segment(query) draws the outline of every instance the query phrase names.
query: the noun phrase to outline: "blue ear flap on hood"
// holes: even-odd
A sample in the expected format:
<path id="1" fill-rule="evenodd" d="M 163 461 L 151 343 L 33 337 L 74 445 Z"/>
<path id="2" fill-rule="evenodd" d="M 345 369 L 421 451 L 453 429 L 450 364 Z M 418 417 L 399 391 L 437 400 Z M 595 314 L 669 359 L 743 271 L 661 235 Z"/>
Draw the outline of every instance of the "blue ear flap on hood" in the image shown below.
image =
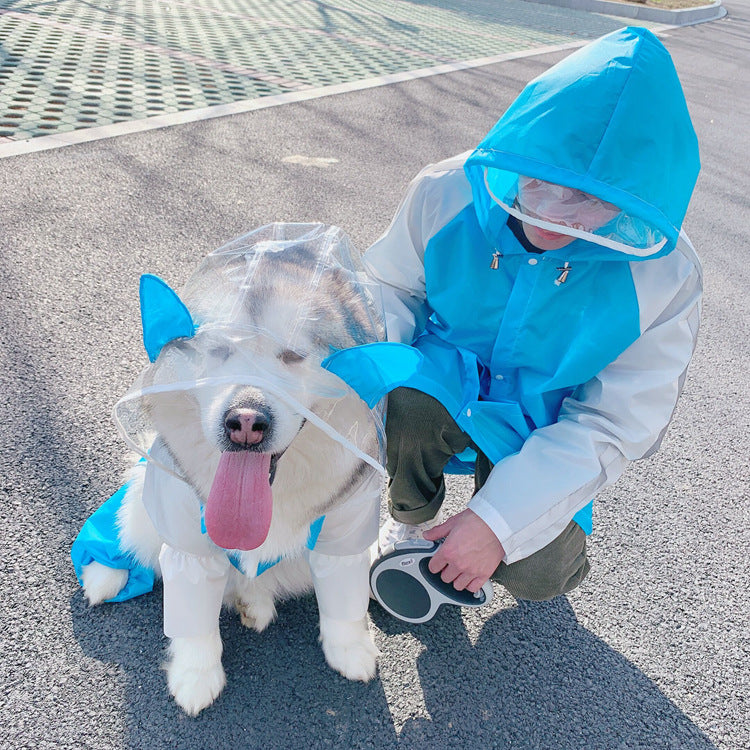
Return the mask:
<path id="1" fill-rule="evenodd" d="M 141 276 L 139 289 L 141 317 L 144 345 L 150 361 L 154 362 L 165 344 L 177 338 L 192 337 L 195 331 L 195 325 L 187 308 L 176 293 L 161 279 L 154 275 L 146 274 Z"/>

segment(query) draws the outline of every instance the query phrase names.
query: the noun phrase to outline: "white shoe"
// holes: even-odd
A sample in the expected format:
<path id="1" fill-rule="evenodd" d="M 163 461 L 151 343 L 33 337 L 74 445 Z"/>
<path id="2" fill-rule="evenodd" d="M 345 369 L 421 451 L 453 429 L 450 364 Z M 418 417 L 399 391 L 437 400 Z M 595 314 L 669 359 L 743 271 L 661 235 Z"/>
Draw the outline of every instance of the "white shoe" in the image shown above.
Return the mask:
<path id="1" fill-rule="evenodd" d="M 409 524 L 398 521 L 392 517 L 388 518 L 379 531 L 379 546 L 381 554 L 394 546 L 397 542 L 406 541 L 423 540 L 423 532 L 435 527 L 443 522 L 443 514 L 439 511 L 436 517 L 419 524 Z"/>

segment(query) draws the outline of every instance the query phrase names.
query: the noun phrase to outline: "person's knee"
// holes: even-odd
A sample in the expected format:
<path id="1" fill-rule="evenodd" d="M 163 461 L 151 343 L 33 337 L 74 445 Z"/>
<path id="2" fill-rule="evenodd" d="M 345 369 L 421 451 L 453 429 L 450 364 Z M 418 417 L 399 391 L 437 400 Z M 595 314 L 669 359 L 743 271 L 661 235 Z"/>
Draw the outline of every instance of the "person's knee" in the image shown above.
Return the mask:
<path id="1" fill-rule="evenodd" d="M 466 448 L 471 440 L 458 426 L 444 406 L 435 398 L 418 390 L 400 386 L 388 395 L 385 430 L 387 442 L 395 451 L 409 453 L 421 451 L 420 446 L 424 444 L 435 446 L 441 453 L 445 453 L 449 456 Z"/>
<path id="2" fill-rule="evenodd" d="M 558 569 L 536 570 L 527 575 L 520 571 L 512 576 L 504 576 L 500 582 L 514 598 L 533 601 L 546 601 L 571 591 L 579 585 L 589 573 L 590 566 L 588 561 L 584 555 L 582 563 L 571 572 L 569 568 L 562 570 Z"/>
<path id="3" fill-rule="evenodd" d="M 560 535 L 544 548 L 526 558 L 509 565 L 502 563 L 492 578 L 505 587 L 515 598 L 536 601 L 544 601 L 569 592 L 576 588 L 588 575 L 590 568 L 586 553 L 586 535 L 575 522 L 571 522 Z"/>
<path id="4" fill-rule="evenodd" d="M 447 411 L 438 400 L 418 390 L 406 387 L 399 387 L 388 393 L 387 408 L 387 416 L 386 425 L 389 421 L 401 428 L 423 422 L 439 424 L 449 418 Z"/>

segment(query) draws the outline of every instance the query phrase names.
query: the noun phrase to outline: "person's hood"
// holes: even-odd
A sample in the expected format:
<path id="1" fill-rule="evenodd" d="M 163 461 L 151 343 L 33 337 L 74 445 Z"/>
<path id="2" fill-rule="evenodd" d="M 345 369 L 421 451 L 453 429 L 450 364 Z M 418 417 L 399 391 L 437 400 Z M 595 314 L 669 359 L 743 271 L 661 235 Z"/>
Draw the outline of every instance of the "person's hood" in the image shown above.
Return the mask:
<path id="1" fill-rule="evenodd" d="M 573 251 L 592 258 L 645 258 L 666 254 L 675 246 L 700 167 L 698 144 L 678 77 L 669 53 L 658 39 L 645 28 L 629 27 L 609 34 L 575 52 L 529 83 L 467 160 L 464 168 L 471 184 L 478 218 L 489 239 L 494 238 L 507 220 L 508 206 L 513 206 L 519 174 L 576 189 L 619 207 L 627 219 L 621 230 L 630 253 L 619 242 L 577 241 L 562 250 L 549 252 L 570 256 Z"/>

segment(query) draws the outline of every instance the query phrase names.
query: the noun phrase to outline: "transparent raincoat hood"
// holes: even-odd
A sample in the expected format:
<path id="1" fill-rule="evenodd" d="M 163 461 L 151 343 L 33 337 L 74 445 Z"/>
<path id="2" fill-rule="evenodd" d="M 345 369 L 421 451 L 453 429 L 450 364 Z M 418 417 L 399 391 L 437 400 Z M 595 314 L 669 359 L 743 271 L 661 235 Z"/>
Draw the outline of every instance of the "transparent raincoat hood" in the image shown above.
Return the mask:
<path id="1" fill-rule="evenodd" d="M 496 234 L 508 214 L 548 232 L 558 232 L 581 240 L 563 251 L 566 256 L 573 250 L 590 259 L 627 256 L 634 260 L 666 254 L 675 246 L 699 170 L 698 144 L 678 77 L 668 51 L 650 31 L 640 28 L 624 28 L 582 48 L 529 83 L 465 163 L 465 171 L 471 184 L 480 222 L 489 237 Z M 545 202 L 532 196 L 524 202 L 518 175 L 588 195 L 619 209 L 592 227 L 557 219 L 560 203 L 571 195 L 547 202 L 552 210 L 547 215 L 536 208 Z"/>
<path id="2" fill-rule="evenodd" d="M 384 443 L 381 406 L 368 407 L 340 377 L 325 368 L 324 361 L 334 352 L 383 340 L 384 332 L 378 289 L 369 283 L 361 269 L 359 257 L 341 229 L 317 224 L 273 224 L 257 229 L 208 255 L 178 295 L 157 277 L 146 276 L 141 279 L 141 310 L 145 346 L 151 362 L 113 409 L 116 422 L 127 443 L 144 457 L 192 485 L 204 502 L 212 489 L 196 475 L 187 457 L 197 455 L 195 445 L 181 454 L 181 442 L 196 436 L 214 470 L 228 453 L 268 454 L 266 470 L 273 476 L 277 463 L 301 426 L 311 425 L 370 466 L 362 481 L 383 473 Z M 257 423 L 232 430 L 226 415 L 251 403 Z M 167 443 L 168 460 L 160 460 L 162 440 Z"/>

